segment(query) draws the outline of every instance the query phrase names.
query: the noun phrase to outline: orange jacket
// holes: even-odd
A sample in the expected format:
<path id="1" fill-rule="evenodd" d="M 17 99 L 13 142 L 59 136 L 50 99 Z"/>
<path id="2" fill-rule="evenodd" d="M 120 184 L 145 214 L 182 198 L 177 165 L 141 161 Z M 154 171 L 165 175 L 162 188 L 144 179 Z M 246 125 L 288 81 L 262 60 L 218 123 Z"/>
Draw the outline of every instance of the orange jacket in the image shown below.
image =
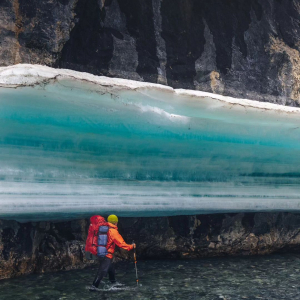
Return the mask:
<path id="1" fill-rule="evenodd" d="M 109 253 L 105 256 L 111 259 L 113 258 L 113 255 L 115 251 L 115 245 L 128 251 L 129 251 L 133 249 L 133 245 L 131 245 L 127 244 L 119 233 L 118 231 L 118 227 L 115 225 L 111 223 L 108 223 L 109 226 L 108 237 L 107 247 L 106 247 Z"/>

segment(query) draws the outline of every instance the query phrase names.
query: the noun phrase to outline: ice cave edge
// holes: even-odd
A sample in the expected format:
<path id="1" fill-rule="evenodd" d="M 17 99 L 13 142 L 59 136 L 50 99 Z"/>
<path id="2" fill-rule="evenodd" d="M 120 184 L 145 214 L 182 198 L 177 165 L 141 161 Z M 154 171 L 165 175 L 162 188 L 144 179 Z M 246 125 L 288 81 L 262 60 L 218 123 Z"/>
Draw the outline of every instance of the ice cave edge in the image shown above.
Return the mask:
<path id="1" fill-rule="evenodd" d="M 0 218 L 24 220 L 61 219 L 89 216 L 95 213 L 105 214 L 115 212 L 122 216 L 148 216 L 248 211 L 300 211 L 299 148 L 300 109 L 247 100 L 229 98 L 213 94 L 184 90 L 174 90 L 169 87 L 127 80 L 113 79 L 67 70 L 57 70 L 41 66 L 25 65 L 0 68 Z"/>

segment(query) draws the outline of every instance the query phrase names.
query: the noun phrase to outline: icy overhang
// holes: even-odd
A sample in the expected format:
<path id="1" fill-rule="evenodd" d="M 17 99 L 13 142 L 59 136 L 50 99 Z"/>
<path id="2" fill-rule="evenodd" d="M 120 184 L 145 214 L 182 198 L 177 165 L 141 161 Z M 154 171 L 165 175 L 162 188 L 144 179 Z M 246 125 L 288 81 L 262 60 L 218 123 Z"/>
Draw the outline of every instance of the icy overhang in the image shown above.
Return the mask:
<path id="1" fill-rule="evenodd" d="M 148 216 L 249 211 L 300 211 L 299 133 L 300 123 L 300 109 L 242 99 L 236 99 L 198 91 L 176 90 L 162 85 L 96 76 L 89 74 L 34 65 L 18 65 L 0 68 L 0 218 L 24 220 L 61 219 L 87 216 L 98 213 L 103 214 L 114 213 L 124 216 Z"/>

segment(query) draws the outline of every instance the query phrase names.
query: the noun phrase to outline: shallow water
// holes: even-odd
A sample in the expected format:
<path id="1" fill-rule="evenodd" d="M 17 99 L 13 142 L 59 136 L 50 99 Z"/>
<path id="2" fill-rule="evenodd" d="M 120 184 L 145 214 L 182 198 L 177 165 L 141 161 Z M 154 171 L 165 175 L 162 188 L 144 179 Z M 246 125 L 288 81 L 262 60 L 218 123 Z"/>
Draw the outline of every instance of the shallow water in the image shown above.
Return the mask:
<path id="1" fill-rule="evenodd" d="M 117 265 L 117 277 L 119 284 L 115 286 L 110 285 L 106 279 L 98 292 L 89 292 L 88 288 L 97 269 L 87 269 L 40 275 L 32 275 L 0 282 L 0 300 L 16 299 L 20 300 L 29 299 L 41 299 L 45 300 L 60 299 L 169 299 L 249 299 L 300 299 L 300 254 L 286 254 L 260 257 L 203 259 L 199 260 L 179 260 L 173 261 L 161 260 L 138 262 L 140 286 L 136 288 L 134 263 L 121 263 Z"/>

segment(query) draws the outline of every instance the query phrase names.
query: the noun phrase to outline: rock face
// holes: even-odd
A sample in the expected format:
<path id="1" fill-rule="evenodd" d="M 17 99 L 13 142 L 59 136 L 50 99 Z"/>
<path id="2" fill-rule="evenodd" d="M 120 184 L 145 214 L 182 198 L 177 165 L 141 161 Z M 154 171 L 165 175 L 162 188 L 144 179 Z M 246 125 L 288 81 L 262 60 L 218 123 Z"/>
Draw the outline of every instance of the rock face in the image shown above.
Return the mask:
<path id="1" fill-rule="evenodd" d="M 23 224 L 13 221 L 0 221 L 0 279 L 14 277 L 23 274 L 27 274 L 35 272 L 39 273 L 65 269 L 79 268 L 90 264 L 83 258 L 84 248 L 84 240 L 89 225 L 86 220 L 80 220 L 63 223 L 52 223 L 48 222 L 30 223 Z"/>
<path id="2" fill-rule="evenodd" d="M 5 66 L 18 63 L 34 63 L 89 72 L 95 74 L 166 84 L 176 88 L 195 89 L 263 101 L 268 101 L 291 106 L 299 106 L 300 96 L 300 22 L 300 6 L 298 0 L 216 0 L 210 1 L 202 0 L 34 0 L 0 0 L 0 65 Z"/>
<path id="3" fill-rule="evenodd" d="M 186 216 L 154 218 L 121 218 L 119 229 L 125 240 L 130 243 L 134 240 L 138 244 L 137 252 L 139 259 L 160 258 L 196 258 L 212 256 L 267 254 L 282 251 L 300 251 L 300 214 L 284 213 L 242 213 L 238 214 L 225 214 Z M 95 263 L 85 259 L 84 248 L 89 222 L 88 220 L 80 220 L 58 223 L 43 222 L 22 224 L 14 221 L 2 221 L 0 223 L 0 279 L 36 272 L 38 273 L 84 267 Z M 132 259 L 132 254 L 122 250 L 116 253 L 116 259 Z"/>

